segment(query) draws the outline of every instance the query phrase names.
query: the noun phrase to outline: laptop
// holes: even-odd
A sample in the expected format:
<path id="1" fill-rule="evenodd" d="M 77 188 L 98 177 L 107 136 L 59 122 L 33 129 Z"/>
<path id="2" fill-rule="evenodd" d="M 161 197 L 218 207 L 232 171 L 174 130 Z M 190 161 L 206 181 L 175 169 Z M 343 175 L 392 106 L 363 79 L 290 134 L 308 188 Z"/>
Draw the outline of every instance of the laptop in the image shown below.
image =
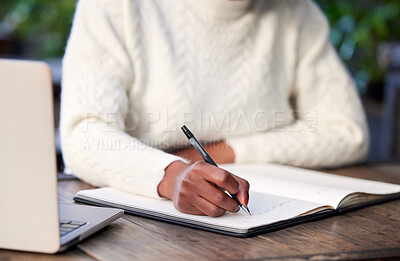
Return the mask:
<path id="1" fill-rule="evenodd" d="M 57 194 L 57 180 L 52 87 L 50 70 L 44 62 L 20 61 L 0 59 L 0 248 L 47 253 L 53 253 L 64 250 L 68 247 L 86 238 L 90 235 L 111 223 L 123 215 L 123 211 L 118 209 L 96 207 L 72 204 L 59 204 Z"/>

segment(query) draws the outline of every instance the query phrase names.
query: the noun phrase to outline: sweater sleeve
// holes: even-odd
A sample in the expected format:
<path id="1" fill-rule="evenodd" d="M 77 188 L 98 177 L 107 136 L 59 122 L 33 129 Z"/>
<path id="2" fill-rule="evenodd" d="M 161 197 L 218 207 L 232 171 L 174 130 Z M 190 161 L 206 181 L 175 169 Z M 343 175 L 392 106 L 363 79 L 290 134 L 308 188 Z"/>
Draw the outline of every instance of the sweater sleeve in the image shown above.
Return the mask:
<path id="1" fill-rule="evenodd" d="M 158 198 L 157 187 L 163 177 L 165 168 L 174 161 L 183 159 L 148 146 L 125 132 L 124 118 L 128 111 L 128 101 L 127 90 L 134 82 L 133 65 L 124 47 L 124 19 L 123 10 L 128 1 L 104 0 L 81 0 L 78 4 L 69 41 L 63 62 L 62 98 L 60 127 L 63 156 L 67 167 L 71 169 L 76 176 L 96 186 L 109 186 L 132 193 Z"/>
<path id="2" fill-rule="evenodd" d="M 295 75 L 292 90 L 296 106 L 295 110 L 297 115 L 296 120 L 290 125 L 264 132 L 252 133 L 246 136 L 233 137 L 228 141 L 235 153 L 235 162 L 268 162 L 308 167 L 333 167 L 357 162 L 364 158 L 368 149 L 368 134 L 364 112 L 353 81 L 338 57 L 328 38 L 329 30 L 328 22 L 317 6 L 310 1 L 297 1 L 299 5 L 297 10 L 299 27 L 297 45 L 297 63 L 295 69 Z"/>

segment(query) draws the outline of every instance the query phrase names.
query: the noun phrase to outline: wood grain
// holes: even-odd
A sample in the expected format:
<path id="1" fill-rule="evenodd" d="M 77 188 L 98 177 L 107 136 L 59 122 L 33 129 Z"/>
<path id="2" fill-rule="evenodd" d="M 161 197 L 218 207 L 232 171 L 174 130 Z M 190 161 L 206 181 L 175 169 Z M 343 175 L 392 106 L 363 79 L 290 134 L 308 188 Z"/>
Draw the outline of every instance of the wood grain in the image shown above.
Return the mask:
<path id="1" fill-rule="evenodd" d="M 22 260 L 37 261 L 53 261 L 51 260 L 60 261 L 74 260 L 79 261 L 91 261 L 95 260 L 84 253 L 76 247 L 71 247 L 68 251 L 52 255 L 47 254 L 33 253 L 17 251 L 4 250 L 0 250 L 0 261 L 18 261 Z"/>
<path id="2" fill-rule="evenodd" d="M 400 257 L 400 199 L 321 220 L 302 224 L 274 232 L 245 239 L 221 235 L 130 215 L 126 215 L 98 233 L 64 253 L 53 256 L 32 254 L 9 251 L 0 251 L 0 260 L 35 259 L 44 256 L 43 260 L 50 259 L 99 260 L 244 260 L 267 260 L 306 259 L 319 260 L 362 259 L 366 260 L 392 258 L 393 260 Z M 326 171 L 335 174 L 395 183 L 400 184 L 400 164 L 381 164 L 383 165 L 358 166 Z M 82 189 L 89 189 L 93 187 L 78 180 L 59 181 L 59 188 L 60 202 L 72 202 L 73 194 Z"/>

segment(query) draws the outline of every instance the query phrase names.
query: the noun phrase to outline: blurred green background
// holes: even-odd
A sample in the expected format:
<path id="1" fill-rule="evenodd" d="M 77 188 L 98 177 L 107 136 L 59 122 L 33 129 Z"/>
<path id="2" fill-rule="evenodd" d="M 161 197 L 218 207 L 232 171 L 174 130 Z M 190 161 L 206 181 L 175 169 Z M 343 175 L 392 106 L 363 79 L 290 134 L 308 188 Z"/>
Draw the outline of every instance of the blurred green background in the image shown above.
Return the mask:
<path id="1" fill-rule="evenodd" d="M 37 58 L 62 57 L 67 37 L 68 37 L 75 8 L 76 0 L 0 0 L 0 38 L 16 41 L 20 44 L 19 48 L 24 57 Z"/>
<path id="2" fill-rule="evenodd" d="M 331 26 L 331 41 L 337 49 L 339 54 L 350 70 L 356 80 L 357 86 L 361 94 L 365 93 L 367 86 L 372 83 L 379 83 L 383 81 L 384 69 L 379 66 L 377 60 L 377 51 L 380 43 L 384 41 L 400 41 L 400 0 L 360 0 L 340 1 L 316 0 L 329 19 Z M 7 48 L 7 40 L 19 44 L 9 47 L 10 51 L 24 57 L 44 59 L 42 58 L 62 57 L 72 21 L 76 0 L 0 0 L 0 40 L 3 39 L 3 49 Z"/>

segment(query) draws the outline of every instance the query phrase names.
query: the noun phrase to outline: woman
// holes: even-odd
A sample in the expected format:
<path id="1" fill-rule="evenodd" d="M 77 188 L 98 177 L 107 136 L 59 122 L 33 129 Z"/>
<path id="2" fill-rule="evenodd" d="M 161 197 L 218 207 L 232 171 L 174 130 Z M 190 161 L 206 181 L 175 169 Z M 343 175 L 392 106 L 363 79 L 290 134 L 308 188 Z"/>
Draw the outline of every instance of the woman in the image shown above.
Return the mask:
<path id="1" fill-rule="evenodd" d="M 63 153 L 66 164 L 78 177 L 96 186 L 110 186 L 129 192 L 156 198 L 170 198 L 179 211 L 192 214 L 218 216 L 227 211 L 238 211 L 237 203 L 211 184 L 213 183 L 233 194 L 237 192 L 241 202 L 247 204 L 249 184 L 228 172 L 200 161 L 198 155 L 178 128 L 185 123 L 203 143 L 207 143 L 206 149 L 217 163 L 241 162 L 260 163 L 271 162 L 308 167 L 328 167 L 349 164 L 360 160 L 365 156 L 368 146 L 365 119 L 353 82 L 337 56 L 328 39 L 329 30 L 327 21 L 316 5 L 308 0 L 243 0 L 239 1 L 219 0 L 149 0 L 81 0 L 78 5 L 63 64 L 63 78 L 61 128 Z"/>

